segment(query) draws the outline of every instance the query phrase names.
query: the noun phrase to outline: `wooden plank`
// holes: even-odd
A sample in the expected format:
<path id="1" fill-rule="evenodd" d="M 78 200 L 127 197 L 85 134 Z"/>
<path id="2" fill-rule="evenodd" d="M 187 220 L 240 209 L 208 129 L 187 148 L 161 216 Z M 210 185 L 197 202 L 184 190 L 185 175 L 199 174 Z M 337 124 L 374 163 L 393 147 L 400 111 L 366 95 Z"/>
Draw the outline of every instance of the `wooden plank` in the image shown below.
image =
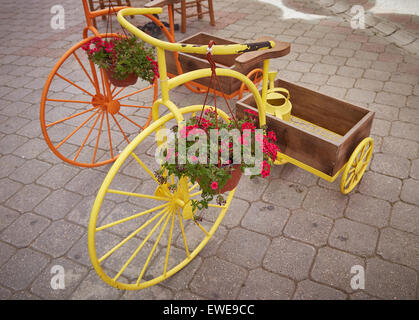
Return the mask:
<path id="1" fill-rule="evenodd" d="M 316 92 L 300 86 L 279 79 L 275 81 L 275 87 L 284 87 L 290 91 L 290 98 L 293 107 L 292 112 L 297 117 L 302 118 L 319 126 L 339 134 L 343 136 L 365 116 L 369 112 L 368 110 L 351 104 Z"/>
<path id="2" fill-rule="evenodd" d="M 369 137 L 375 113 L 370 111 L 343 137 L 343 141 L 339 147 L 338 152 L 337 158 L 337 162 L 335 166 L 334 173 L 338 172 L 339 169 L 348 161 L 354 150 L 358 145 L 364 138 Z"/>
<path id="3" fill-rule="evenodd" d="M 269 129 L 275 132 L 278 139 L 281 152 L 324 173 L 331 176 L 335 168 L 338 145 L 319 136 L 314 133 L 306 131 L 300 128 L 295 126 L 290 122 L 281 120 L 269 114 L 266 114 L 266 123 Z M 236 103 L 236 113 L 238 118 L 243 117 L 245 108 L 257 111 L 252 94 Z"/>

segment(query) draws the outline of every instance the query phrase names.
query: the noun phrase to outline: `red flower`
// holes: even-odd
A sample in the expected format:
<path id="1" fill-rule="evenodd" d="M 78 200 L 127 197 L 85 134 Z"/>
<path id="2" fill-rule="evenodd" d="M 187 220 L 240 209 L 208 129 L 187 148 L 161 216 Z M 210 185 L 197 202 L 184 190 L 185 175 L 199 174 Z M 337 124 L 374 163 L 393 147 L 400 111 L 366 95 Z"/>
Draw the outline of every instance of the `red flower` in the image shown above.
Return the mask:
<path id="1" fill-rule="evenodd" d="M 270 167 L 269 163 L 265 162 L 267 161 L 265 159 L 262 164 L 262 168 L 261 173 L 262 177 L 264 178 L 268 176 L 269 176 L 270 172 Z"/>
<path id="2" fill-rule="evenodd" d="M 253 133 L 254 132 L 256 128 L 253 123 L 247 122 L 246 122 L 242 124 L 241 129 L 242 131 L 246 129 L 250 129 Z"/>
<path id="3" fill-rule="evenodd" d="M 211 183 L 211 187 L 213 190 L 217 190 L 218 188 L 218 182 L 214 181 Z"/>
<path id="4" fill-rule="evenodd" d="M 250 109 L 246 109 L 243 111 L 251 115 L 256 116 L 259 114 L 255 111 Z"/>
<path id="5" fill-rule="evenodd" d="M 277 140 L 276 135 L 274 131 L 269 131 L 268 134 L 268 138 L 276 142 Z"/>

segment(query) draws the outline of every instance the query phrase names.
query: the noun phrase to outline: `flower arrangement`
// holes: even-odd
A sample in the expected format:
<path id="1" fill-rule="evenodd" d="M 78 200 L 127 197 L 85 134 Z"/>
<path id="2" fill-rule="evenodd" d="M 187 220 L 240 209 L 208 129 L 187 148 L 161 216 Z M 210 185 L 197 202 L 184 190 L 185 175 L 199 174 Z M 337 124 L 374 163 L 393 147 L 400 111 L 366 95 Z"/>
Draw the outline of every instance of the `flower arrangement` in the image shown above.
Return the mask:
<path id="1" fill-rule="evenodd" d="M 112 78 L 121 81 L 131 76 L 135 77 L 134 84 L 138 77 L 152 83 L 155 78 L 159 76 L 157 63 L 154 59 L 153 48 L 147 47 L 145 43 L 132 36 L 128 37 L 121 36 L 119 37 L 113 37 L 108 40 L 97 37 L 93 38 L 81 47 L 87 54 L 89 59 L 101 68 L 106 71 L 112 83 Z M 117 81 L 113 84 L 118 85 Z"/>
<path id="2" fill-rule="evenodd" d="M 183 125 L 181 129 L 177 126 L 170 128 L 174 134 L 174 139 L 161 149 L 162 169 L 154 173 L 162 183 L 168 182 L 164 175 L 167 169 L 167 176 L 173 175 L 180 179 L 186 176 L 193 183 L 198 183 L 202 192 L 200 200 L 192 200 L 193 210 L 208 208 L 208 203 L 216 197 L 216 202 L 220 205 L 226 203 L 222 193 L 234 189 L 238 183 L 242 173 L 247 169 L 251 179 L 257 176 L 268 177 L 271 171 L 271 166 L 276 159 L 279 148 L 277 144 L 277 138 L 274 132 L 256 128 L 256 121 L 257 113 L 252 110 L 247 109 L 246 114 L 242 119 L 226 121 L 218 115 L 213 108 L 207 108 L 202 114 L 191 118 Z"/>

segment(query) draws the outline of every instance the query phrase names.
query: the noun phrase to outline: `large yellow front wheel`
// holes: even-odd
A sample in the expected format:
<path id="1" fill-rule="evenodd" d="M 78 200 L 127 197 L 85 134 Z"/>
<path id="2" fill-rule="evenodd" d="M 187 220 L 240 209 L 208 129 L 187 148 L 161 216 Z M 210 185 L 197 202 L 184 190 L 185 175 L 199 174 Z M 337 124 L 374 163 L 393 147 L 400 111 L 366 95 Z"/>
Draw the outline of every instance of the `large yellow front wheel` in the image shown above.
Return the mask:
<path id="1" fill-rule="evenodd" d="M 98 275 L 108 284 L 119 289 L 132 290 L 142 289 L 156 284 L 170 277 L 187 265 L 205 246 L 220 224 L 232 200 L 234 190 L 228 194 L 225 205 L 210 204 L 208 212 L 202 215 L 202 219 L 191 219 L 191 209 L 190 200 L 200 196 L 199 185 L 193 185 L 184 178 L 179 181 L 173 177 L 167 177 L 167 183 L 153 173 L 161 167 L 155 160 L 154 154 L 158 144 L 164 143 L 168 131 L 160 130 L 177 125 L 172 112 L 152 123 L 125 148 L 111 168 L 98 192 L 91 214 L 88 232 L 88 242 L 90 259 Z M 202 104 L 179 109 L 185 120 L 201 111 Z M 111 212 L 103 205 L 104 201 L 109 200 L 117 203 Z M 228 115 L 219 109 L 219 113 L 228 123 Z"/>
<path id="2" fill-rule="evenodd" d="M 359 143 L 360 144 L 356 147 L 348 161 L 348 162 L 342 176 L 341 185 L 341 191 L 343 194 L 347 194 L 352 191 L 359 182 L 367 168 L 372 156 L 374 144 L 373 138 L 367 137 Z"/>

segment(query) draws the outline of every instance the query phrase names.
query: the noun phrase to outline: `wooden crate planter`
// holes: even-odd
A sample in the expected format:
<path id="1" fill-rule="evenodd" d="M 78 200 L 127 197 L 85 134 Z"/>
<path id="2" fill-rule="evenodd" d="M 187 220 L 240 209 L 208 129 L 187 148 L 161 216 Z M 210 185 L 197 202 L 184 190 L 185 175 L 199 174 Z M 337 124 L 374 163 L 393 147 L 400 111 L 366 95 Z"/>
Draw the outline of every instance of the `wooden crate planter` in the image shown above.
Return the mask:
<path id="1" fill-rule="evenodd" d="M 370 134 L 374 113 L 366 109 L 319 93 L 297 85 L 279 79 L 275 81 L 275 87 L 282 87 L 289 90 L 292 104 L 291 121 L 284 121 L 266 113 L 266 123 L 269 129 L 274 131 L 278 138 L 281 152 L 298 161 L 322 172 L 329 176 L 334 176 L 347 162 L 352 153 L 359 143 Z M 244 109 L 251 109 L 257 111 L 257 107 L 252 95 L 248 95 L 237 102 L 237 115 L 240 119 L 244 114 Z"/>
<path id="2" fill-rule="evenodd" d="M 235 59 L 241 55 L 239 54 L 235 55 L 214 55 L 213 58 L 218 68 L 226 68 L 240 72 L 246 75 L 255 68 L 262 68 L 262 62 L 250 63 L 243 65 L 236 64 Z M 210 65 L 205 56 L 197 54 L 179 52 L 179 61 L 182 67 L 184 73 L 204 68 L 210 68 Z M 223 38 L 214 36 L 206 33 L 201 32 L 178 42 L 181 43 L 203 45 L 208 45 L 210 40 L 214 40 L 217 45 L 237 44 L 238 43 Z M 226 95 L 230 95 L 240 89 L 241 82 L 235 78 L 227 77 L 219 77 L 220 84 L 223 91 Z M 166 52 L 167 68 L 169 74 L 177 75 L 178 71 L 175 62 L 173 52 Z M 194 80 L 198 83 L 207 87 L 212 85 L 210 82 L 211 78 L 204 78 L 202 79 Z"/>

